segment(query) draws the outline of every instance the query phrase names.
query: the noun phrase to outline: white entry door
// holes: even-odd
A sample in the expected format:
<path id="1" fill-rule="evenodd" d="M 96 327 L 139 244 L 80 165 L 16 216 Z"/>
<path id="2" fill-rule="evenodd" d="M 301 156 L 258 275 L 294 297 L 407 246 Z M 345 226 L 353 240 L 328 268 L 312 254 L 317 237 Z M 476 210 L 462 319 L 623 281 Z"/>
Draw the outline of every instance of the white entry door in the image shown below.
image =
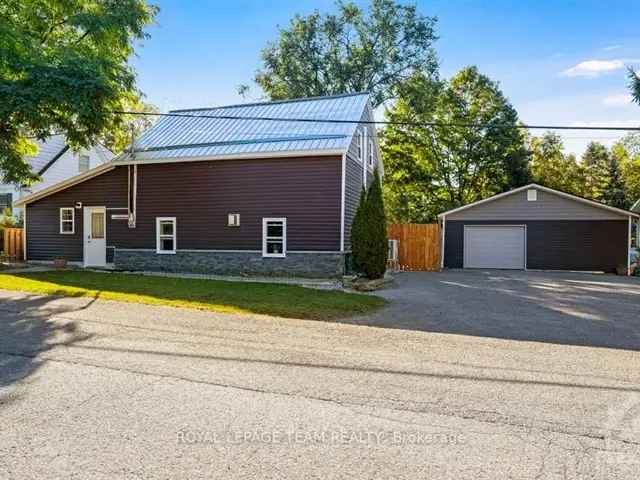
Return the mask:
<path id="1" fill-rule="evenodd" d="M 102 267 L 106 266 L 106 211 L 105 207 L 84 207 L 84 267 Z"/>
<path id="2" fill-rule="evenodd" d="M 512 226 L 508 225 L 494 226 L 472 226 L 466 225 L 464 229 L 464 268 L 526 269 L 526 230 L 524 226 Z"/>

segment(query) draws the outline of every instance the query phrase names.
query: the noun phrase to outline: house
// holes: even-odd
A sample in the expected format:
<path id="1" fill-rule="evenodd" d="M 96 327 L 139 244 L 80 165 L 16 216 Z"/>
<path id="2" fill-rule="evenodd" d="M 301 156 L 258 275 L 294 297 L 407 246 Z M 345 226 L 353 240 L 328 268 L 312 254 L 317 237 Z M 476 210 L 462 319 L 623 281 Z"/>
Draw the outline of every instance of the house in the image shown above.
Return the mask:
<path id="1" fill-rule="evenodd" d="M 630 261 L 630 249 L 632 224 L 640 218 L 639 214 L 609 206 L 535 184 L 531 184 L 439 214 L 443 235 L 442 267 L 458 268 L 542 269 L 547 270 L 614 271 L 619 267 L 628 268 Z"/>
<path id="2" fill-rule="evenodd" d="M 32 171 L 40 176 L 41 180 L 27 187 L 13 184 L 0 184 L 0 211 L 7 207 L 12 208 L 14 202 L 26 196 L 39 191 L 91 169 L 112 159 L 114 155 L 107 149 L 101 145 L 75 152 L 67 146 L 64 135 L 59 134 L 50 136 L 44 141 L 37 141 L 38 155 L 26 159 L 31 166 Z M 20 213 L 19 209 L 16 213 Z"/>
<path id="3" fill-rule="evenodd" d="M 282 275 L 335 278 L 345 272 L 345 257 L 350 253 L 350 230 L 363 182 L 371 182 L 374 168 L 382 167 L 374 126 L 357 122 L 374 119 L 367 94 L 354 94 L 176 111 L 158 121 L 135 142 L 134 152 L 18 201 L 26 209 L 26 260 L 49 262 L 59 257 L 91 268 L 112 264 L 117 269 L 221 274 Z"/>

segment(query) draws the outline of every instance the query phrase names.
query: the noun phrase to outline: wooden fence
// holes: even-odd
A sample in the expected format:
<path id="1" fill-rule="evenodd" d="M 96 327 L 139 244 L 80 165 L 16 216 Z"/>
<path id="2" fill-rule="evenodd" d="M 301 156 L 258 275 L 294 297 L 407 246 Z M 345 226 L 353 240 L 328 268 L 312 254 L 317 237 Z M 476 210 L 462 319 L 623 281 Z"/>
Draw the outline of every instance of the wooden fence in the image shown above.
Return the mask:
<path id="1" fill-rule="evenodd" d="M 440 270 L 441 246 L 441 234 L 439 225 L 436 223 L 432 224 L 399 224 L 389 225 L 388 234 L 389 239 L 394 239 L 398 241 L 398 260 L 395 268 L 405 271 L 435 271 Z"/>
<path id="2" fill-rule="evenodd" d="M 4 241 L 3 244 L 3 256 L 12 261 L 21 261 L 24 259 L 23 242 L 23 229 L 17 228 L 5 228 L 3 232 Z"/>

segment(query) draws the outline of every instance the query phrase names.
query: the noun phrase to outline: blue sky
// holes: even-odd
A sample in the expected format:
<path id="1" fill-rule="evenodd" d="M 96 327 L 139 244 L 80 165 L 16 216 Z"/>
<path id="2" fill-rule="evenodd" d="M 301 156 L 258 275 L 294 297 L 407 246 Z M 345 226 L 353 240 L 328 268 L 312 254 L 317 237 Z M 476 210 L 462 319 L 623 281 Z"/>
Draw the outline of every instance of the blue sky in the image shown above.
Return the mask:
<path id="1" fill-rule="evenodd" d="M 640 3 L 636 1 L 606 0 L 527 0 L 417 0 L 420 13 L 438 16 L 437 32 L 440 37 L 435 46 L 440 60 L 442 77 L 448 77 L 466 65 L 477 65 L 481 71 L 497 81 L 524 121 L 531 124 L 592 124 L 640 126 L 640 106 L 629 102 L 625 65 L 640 66 Z M 333 0 L 262 1 L 256 0 L 154 0 L 161 9 L 156 24 L 148 30 L 151 36 L 138 50 L 134 64 L 139 74 L 139 87 L 146 93 L 148 100 L 165 111 L 170 109 L 221 105 L 243 101 L 236 91 L 238 84 L 251 83 L 254 71 L 260 66 L 259 55 L 266 42 L 276 38 L 279 26 L 286 26 L 294 13 L 307 14 L 317 9 L 323 12 L 336 9 Z M 567 150 L 581 153 L 590 138 L 609 144 L 619 135 L 611 132 L 573 132 L 563 133 Z M 251 95 L 259 99 L 260 91 L 254 87 Z"/>

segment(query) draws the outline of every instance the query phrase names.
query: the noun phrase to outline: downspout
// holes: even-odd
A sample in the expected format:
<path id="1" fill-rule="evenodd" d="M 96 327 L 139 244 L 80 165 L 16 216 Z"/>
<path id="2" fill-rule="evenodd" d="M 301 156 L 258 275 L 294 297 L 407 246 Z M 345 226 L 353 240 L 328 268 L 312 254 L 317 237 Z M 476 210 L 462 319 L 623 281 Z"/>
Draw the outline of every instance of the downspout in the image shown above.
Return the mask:
<path id="1" fill-rule="evenodd" d="M 361 136 L 359 137 L 362 141 L 360 146 L 361 158 L 363 169 L 363 188 L 367 191 L 367 160 L 366 147 L 368 142 L 366 137 L 367 135 L 367 129 L 363 128 L 361 132 Z"/>
<path id="2" fill-rule="evenodd" d="M 631 276 L 631 252 L 632 230 L 632 218 L 630 215 L 628 218 L 628 231 L 627 252 L 627 257 L 628 262 L 627 267 L 627 276 Z"/>
<path id="3" fill-rule="evenodd" d="M 23 258 L 24 262 L 27 262 L 27 214 L 28 204 L 24 204 L 23 215 L 23 240 L 22 238 L 23 244 Z"/>
<path id="4" fill-rule="evenodd" d="M 131 144 L 130 157 L 132 162 L 134 162 L 133 167 L 133 181 L 131 178 L 131 165 L 128 166 L 128 228 L 136 228 L 137 202 L 137 164 L 135 164 L 135 132 L 132 125 L 131 134 Z"/>
<path id="5" fill-rule="evenodd" d="M 442 228 L 441 249 L 441 256 L 440 269 L 443 270 L 444 268 L 444 257 L 445 249 L 446 227 L 446 216 L 442 216 Z"/>
<path id="6" fill-rule="evenodd" d="M 345 232 L 345 201 L 346 179 L 346 153 L 343 152 L 341 162 L 341 176 L 342 174 L 341 183 L 341 199 L 340 230 L 340 252 L 344 254 Z"/>

